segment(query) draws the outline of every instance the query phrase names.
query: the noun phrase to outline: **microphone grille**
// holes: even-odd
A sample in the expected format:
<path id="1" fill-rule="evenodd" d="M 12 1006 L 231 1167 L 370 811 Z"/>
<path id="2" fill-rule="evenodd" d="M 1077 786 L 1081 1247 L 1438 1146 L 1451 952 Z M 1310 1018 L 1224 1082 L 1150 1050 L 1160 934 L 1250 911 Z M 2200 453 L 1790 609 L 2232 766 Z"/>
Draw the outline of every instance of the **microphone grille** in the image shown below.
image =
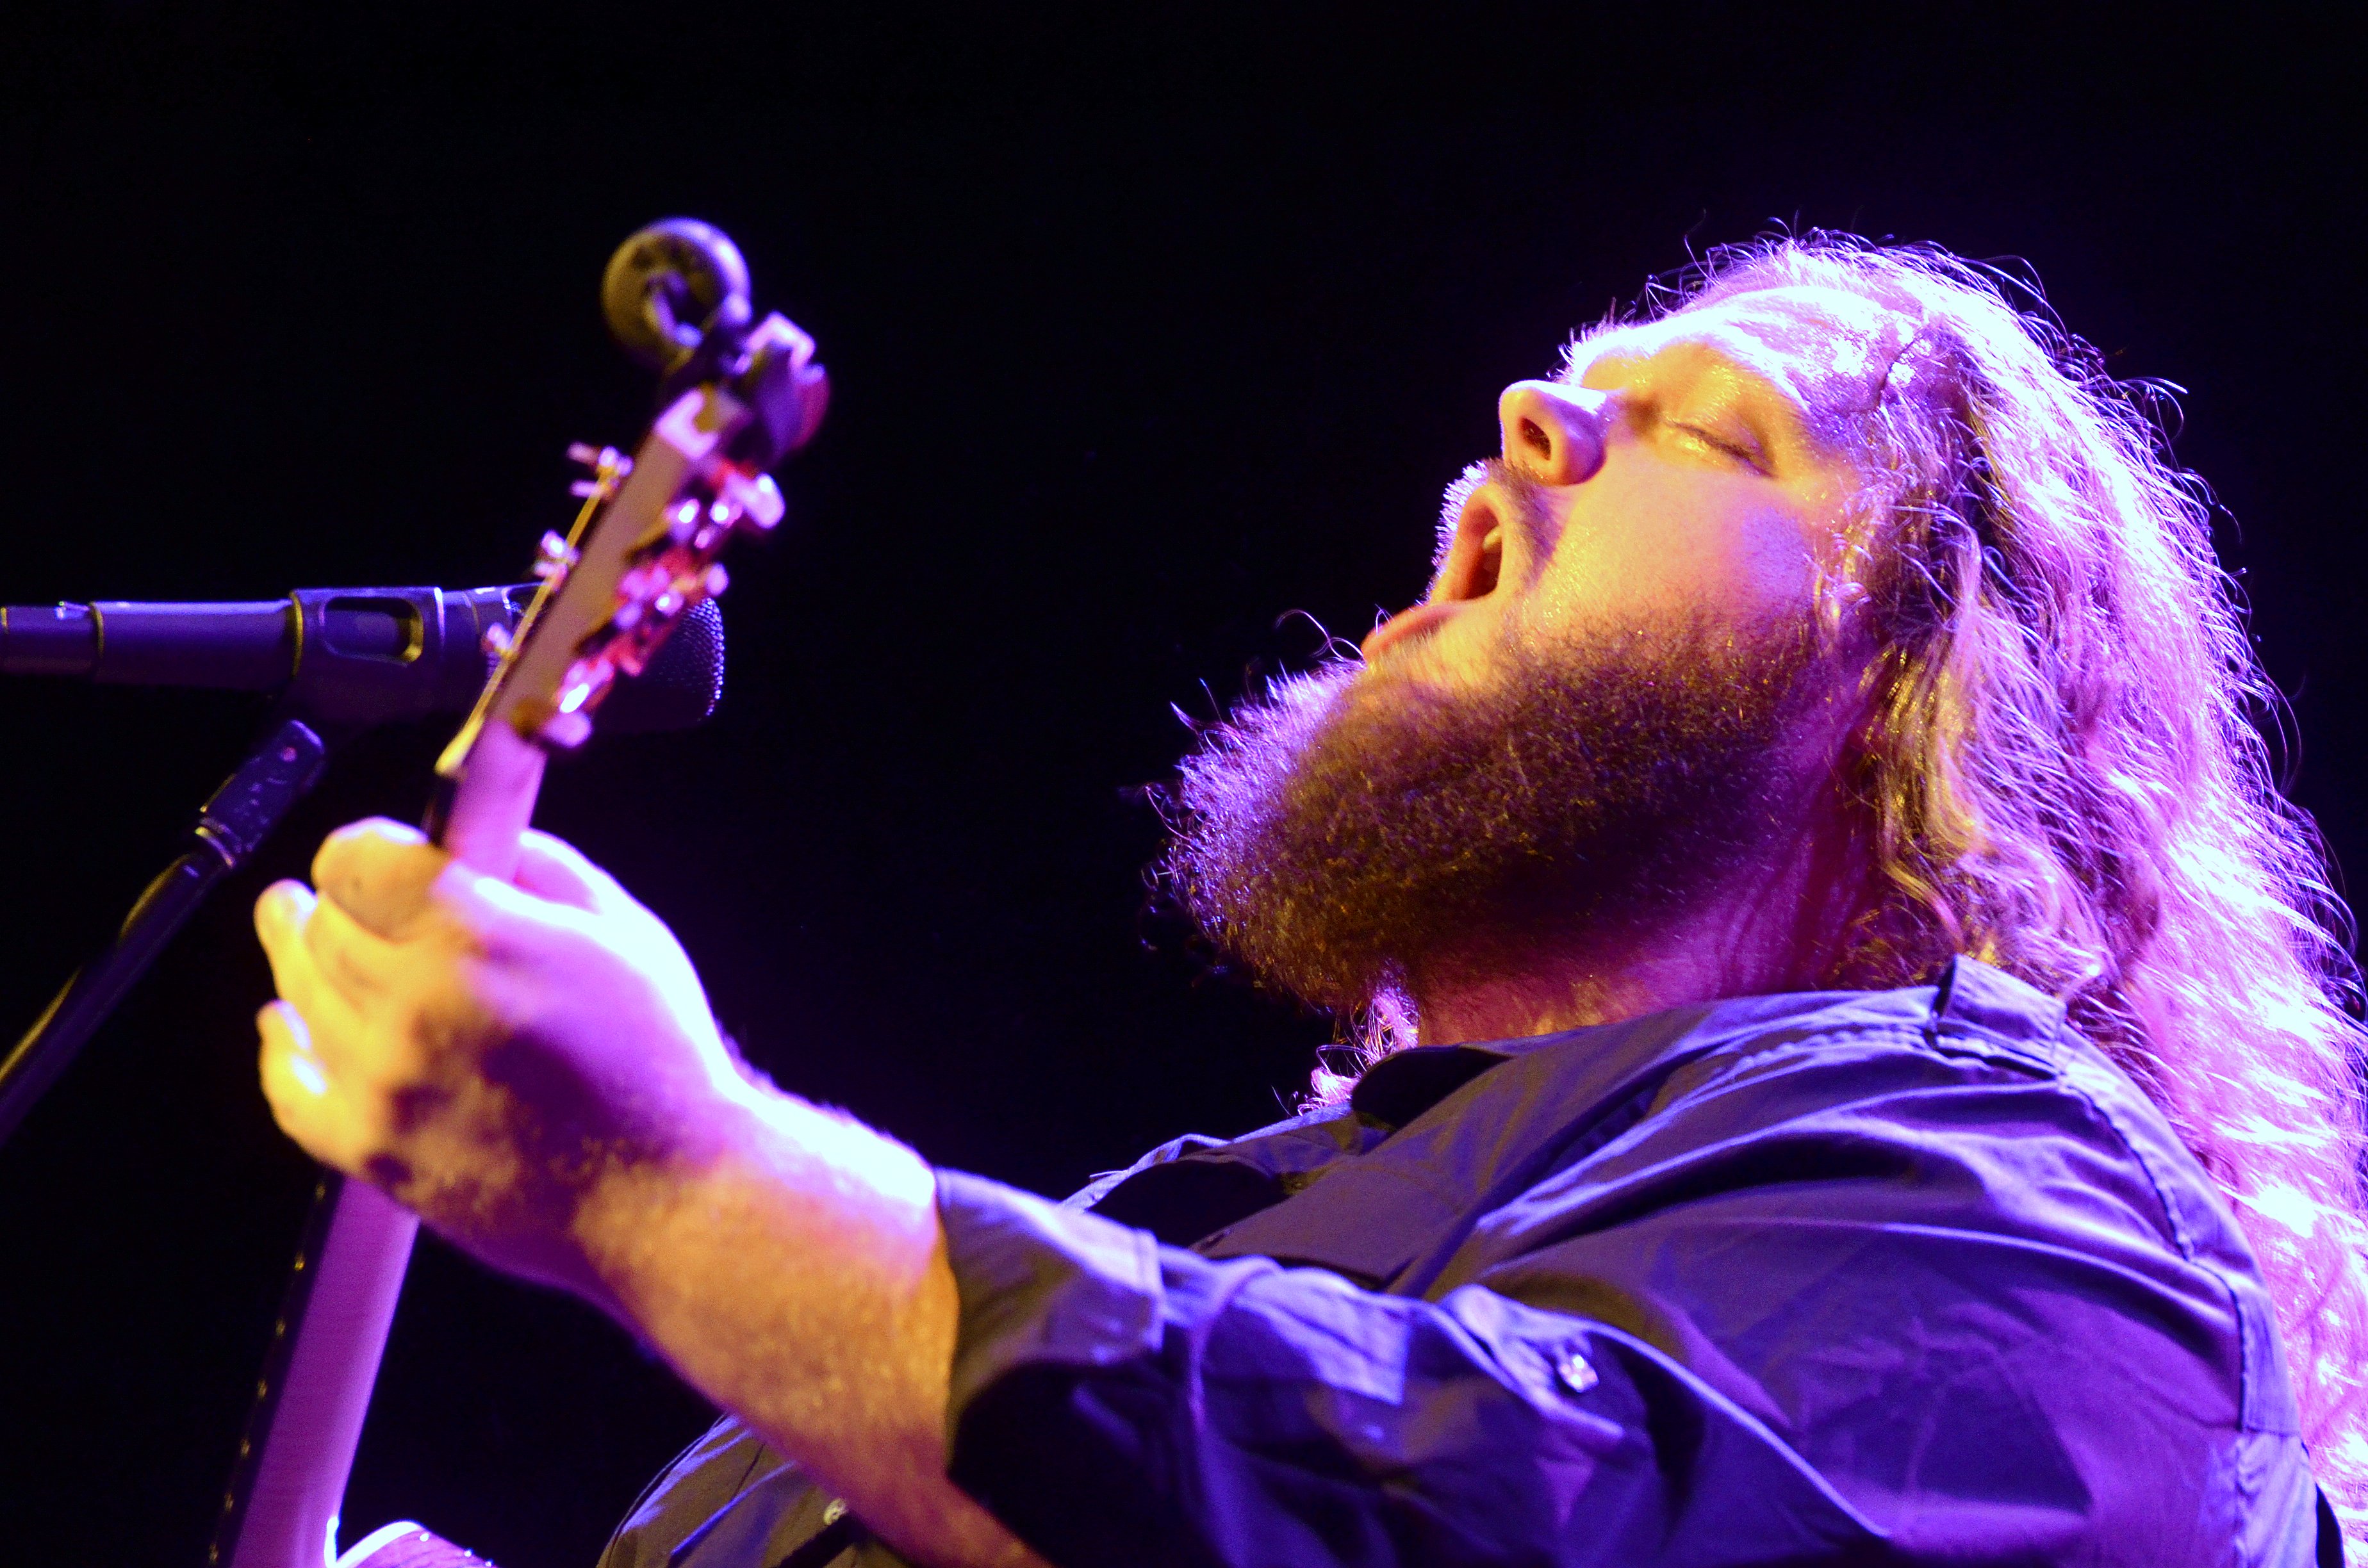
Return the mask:
<path id="1" fill-rule="evenodd" d="M 598 728 L 604 733 L 648 733 L 693 727 L 712 716 L 722 699 L 724 676 L 724 633 L 722 615 L 715 600 L 702 600 L 685 615 L 642 675 L 617 687 L 600 706 Z"/>

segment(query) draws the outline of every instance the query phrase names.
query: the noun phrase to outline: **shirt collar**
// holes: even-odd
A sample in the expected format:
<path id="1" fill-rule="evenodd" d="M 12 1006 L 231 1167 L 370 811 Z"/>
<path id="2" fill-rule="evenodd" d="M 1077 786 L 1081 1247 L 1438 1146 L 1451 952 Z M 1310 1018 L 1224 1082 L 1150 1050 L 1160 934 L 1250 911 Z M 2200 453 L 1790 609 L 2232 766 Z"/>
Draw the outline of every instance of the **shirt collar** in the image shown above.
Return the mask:
<path id="1" fill-rule="evenodd" d="M 1146 1163 L 1092 1203 L 1093 1210 L 1179 1245 L 1219 1241 L 1224 1232 L 1304 1190 L 1322 1171 L 1344 1156 L 1402 1144 L 1396 1136 L 1485 1074 L 1514 1060 L 1552 1053 L 1556 1060 L 1543 1072 L 1553 1081 L 1515 1095 L 1516 1103 L 1548 1097 L 1560 1107 L 1544 1119 L 1579 1121 L 1633 1096 L 1636 1085 L 1679 1061 L 1741 1038 L 1790 1029 L 1884 1022 L 1982 1036 L 2019 1055 L 2042 1048 L 2064 1017 L 2061 1004 L 1977 961 L 1959 957 L 1943 971 L 1937 985 L 1892 992 L 1785 993 L 1698 1004 L 1634 1019 L 1530 1038 L 1397 1051 L 1366 1069 L 1344 1107 L 1315 1112 L 1228 1143 L 1180 1152 L 1173 1158 Z"/>

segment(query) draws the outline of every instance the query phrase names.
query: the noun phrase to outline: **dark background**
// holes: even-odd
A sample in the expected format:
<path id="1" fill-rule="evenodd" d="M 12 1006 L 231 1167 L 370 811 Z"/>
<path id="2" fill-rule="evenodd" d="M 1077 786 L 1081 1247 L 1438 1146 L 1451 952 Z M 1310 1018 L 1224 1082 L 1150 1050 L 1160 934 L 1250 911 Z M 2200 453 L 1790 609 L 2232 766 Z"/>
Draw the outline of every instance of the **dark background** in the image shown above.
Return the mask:
<path id="1" fill-rule="evenodd" d="M 787 478 L 796 526 L 734 563 L 730 696 L 702 733 L 615 742 L 558 774 L 541 817 L 613 868 L 683 933 L 728 1028 L 791 1088 L 847 1106 L 940 1161 L 1056 1193 L 1183 1129 L 1234 1132 L 1273 1118 L 1328 1028 L 1142 946 L 1136 916 L 1156 825 L 1125 791 L 1168 768 L 1194 715 L 1314 651 L 1314 619 L 1351 637 L 1420 591 L 1439 488 L 1493 443 L 1496 389 L 1549 368 L 1565 335 L 1700 247 L 1792 221 L 2026 258 L 2115 369 L 2191 387 L 2180 454 L 2216 486 L 2264 653 L 2308 736 L 2295 792 L 2359 862 L 2362 395 L 2356 57 L 2306 31 L 2149 26 L 2142 36 L 2030 13 L 1873 25 L 1762 9 L 1469 14 L 1454 28 L 1177 11 L 1088 20 L 774 6 L 760 28 L 687 12 L 523 14 L 420 4 L 318 17 L 246 7 L 115 4 L 10 27 L 0 356 L 9 387 L 0 599 L 262 597 L 302 585 L 506 582 L 566 509 L 564 443 L 631 437 L 649 392 L 600 331 L 595 286 L 610 247 L 655 215 L 701 214 L 740 239 L 766 300 L 815 333 L 837 389 L 824 437 Z M 373 735 L 188 933 L 0 1158 L 0 1559 L 116 1564 L 197 1562 L 312 1177 L 253 1087 L 251 1012 L 268 992 L 245 912 L 267 876 L 297 873 L 328 825 L 370 811 L 414 816 L 438 729 Z M 586 1564 L 642 1481 L 704 1422 L 700 1403 L 588 1309 L 493 1278 L 431 1241 L 416 1262 L 347 1511 L 356 1530 L 409 1513 L 512 1568 Z M 8 879 L 0 1015 L 25 1021 L 108 929 L 256 732 L 259 700 L 0 684 Z"/>

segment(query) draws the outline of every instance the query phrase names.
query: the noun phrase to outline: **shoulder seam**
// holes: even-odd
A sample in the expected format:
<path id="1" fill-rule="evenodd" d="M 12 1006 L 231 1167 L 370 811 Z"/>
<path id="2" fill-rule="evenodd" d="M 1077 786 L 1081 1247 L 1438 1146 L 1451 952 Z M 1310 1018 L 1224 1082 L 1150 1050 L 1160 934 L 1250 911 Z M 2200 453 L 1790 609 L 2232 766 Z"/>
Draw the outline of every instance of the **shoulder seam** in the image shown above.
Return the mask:
<path id="1" fill-rule="evenodd" d="M 2173 1203 L 2155 1165 L 2126 1132 L 2118 1119 L 2084 1086 L 2073 1082 L 2068 1072 L 2065 1079 L 2144 1172 L 2164 1214 L 2164 1222 L 2183 1261 L 2210 1278 L 2226 1298 L 2237 1327 L 2238 1422 L 2241 1430 L 2283 1435 L 2283 1429 L 2258 1424 L 2255 1360 L 2260 1348 L 2255 1342 L 2261 1330 L 2258 1315 L 2228 1273 L 2200 1251 Z"/>

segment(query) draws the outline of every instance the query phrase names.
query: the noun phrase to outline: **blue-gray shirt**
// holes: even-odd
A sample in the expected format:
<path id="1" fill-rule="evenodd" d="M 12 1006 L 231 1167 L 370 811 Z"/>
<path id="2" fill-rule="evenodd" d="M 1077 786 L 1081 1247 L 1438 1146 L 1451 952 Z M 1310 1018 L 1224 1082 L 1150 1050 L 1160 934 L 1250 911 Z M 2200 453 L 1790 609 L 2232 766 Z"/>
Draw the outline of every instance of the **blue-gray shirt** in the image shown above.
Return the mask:
<path id="1" fill-rule="evenodd" d="M 1734 999 L 1532 1040 L 1400 1052 L 1369 1072 L 1350 1100 L 1231 1142 L 1184 1138 L 1058 1206 L 971 1176 L 941 1173 L 939 1199 L 962 1306 L 949 1415 L 952 1479 L 1060 1568 L 1160 1564 L 1955 1564 L 2302 1565 L 2335 1561 L 2331 1517 L 2317 1500 L 2270 1305 L 2253 1257 L 2208 1180 L 2146 1096 L 2039 992 L 1963 959 L 1934 987 Z M 651 1487 L 603 1558 L 603 1568 L 804 1568 L 899 1561 L 745 1428 L 723 1422 Z"/>

